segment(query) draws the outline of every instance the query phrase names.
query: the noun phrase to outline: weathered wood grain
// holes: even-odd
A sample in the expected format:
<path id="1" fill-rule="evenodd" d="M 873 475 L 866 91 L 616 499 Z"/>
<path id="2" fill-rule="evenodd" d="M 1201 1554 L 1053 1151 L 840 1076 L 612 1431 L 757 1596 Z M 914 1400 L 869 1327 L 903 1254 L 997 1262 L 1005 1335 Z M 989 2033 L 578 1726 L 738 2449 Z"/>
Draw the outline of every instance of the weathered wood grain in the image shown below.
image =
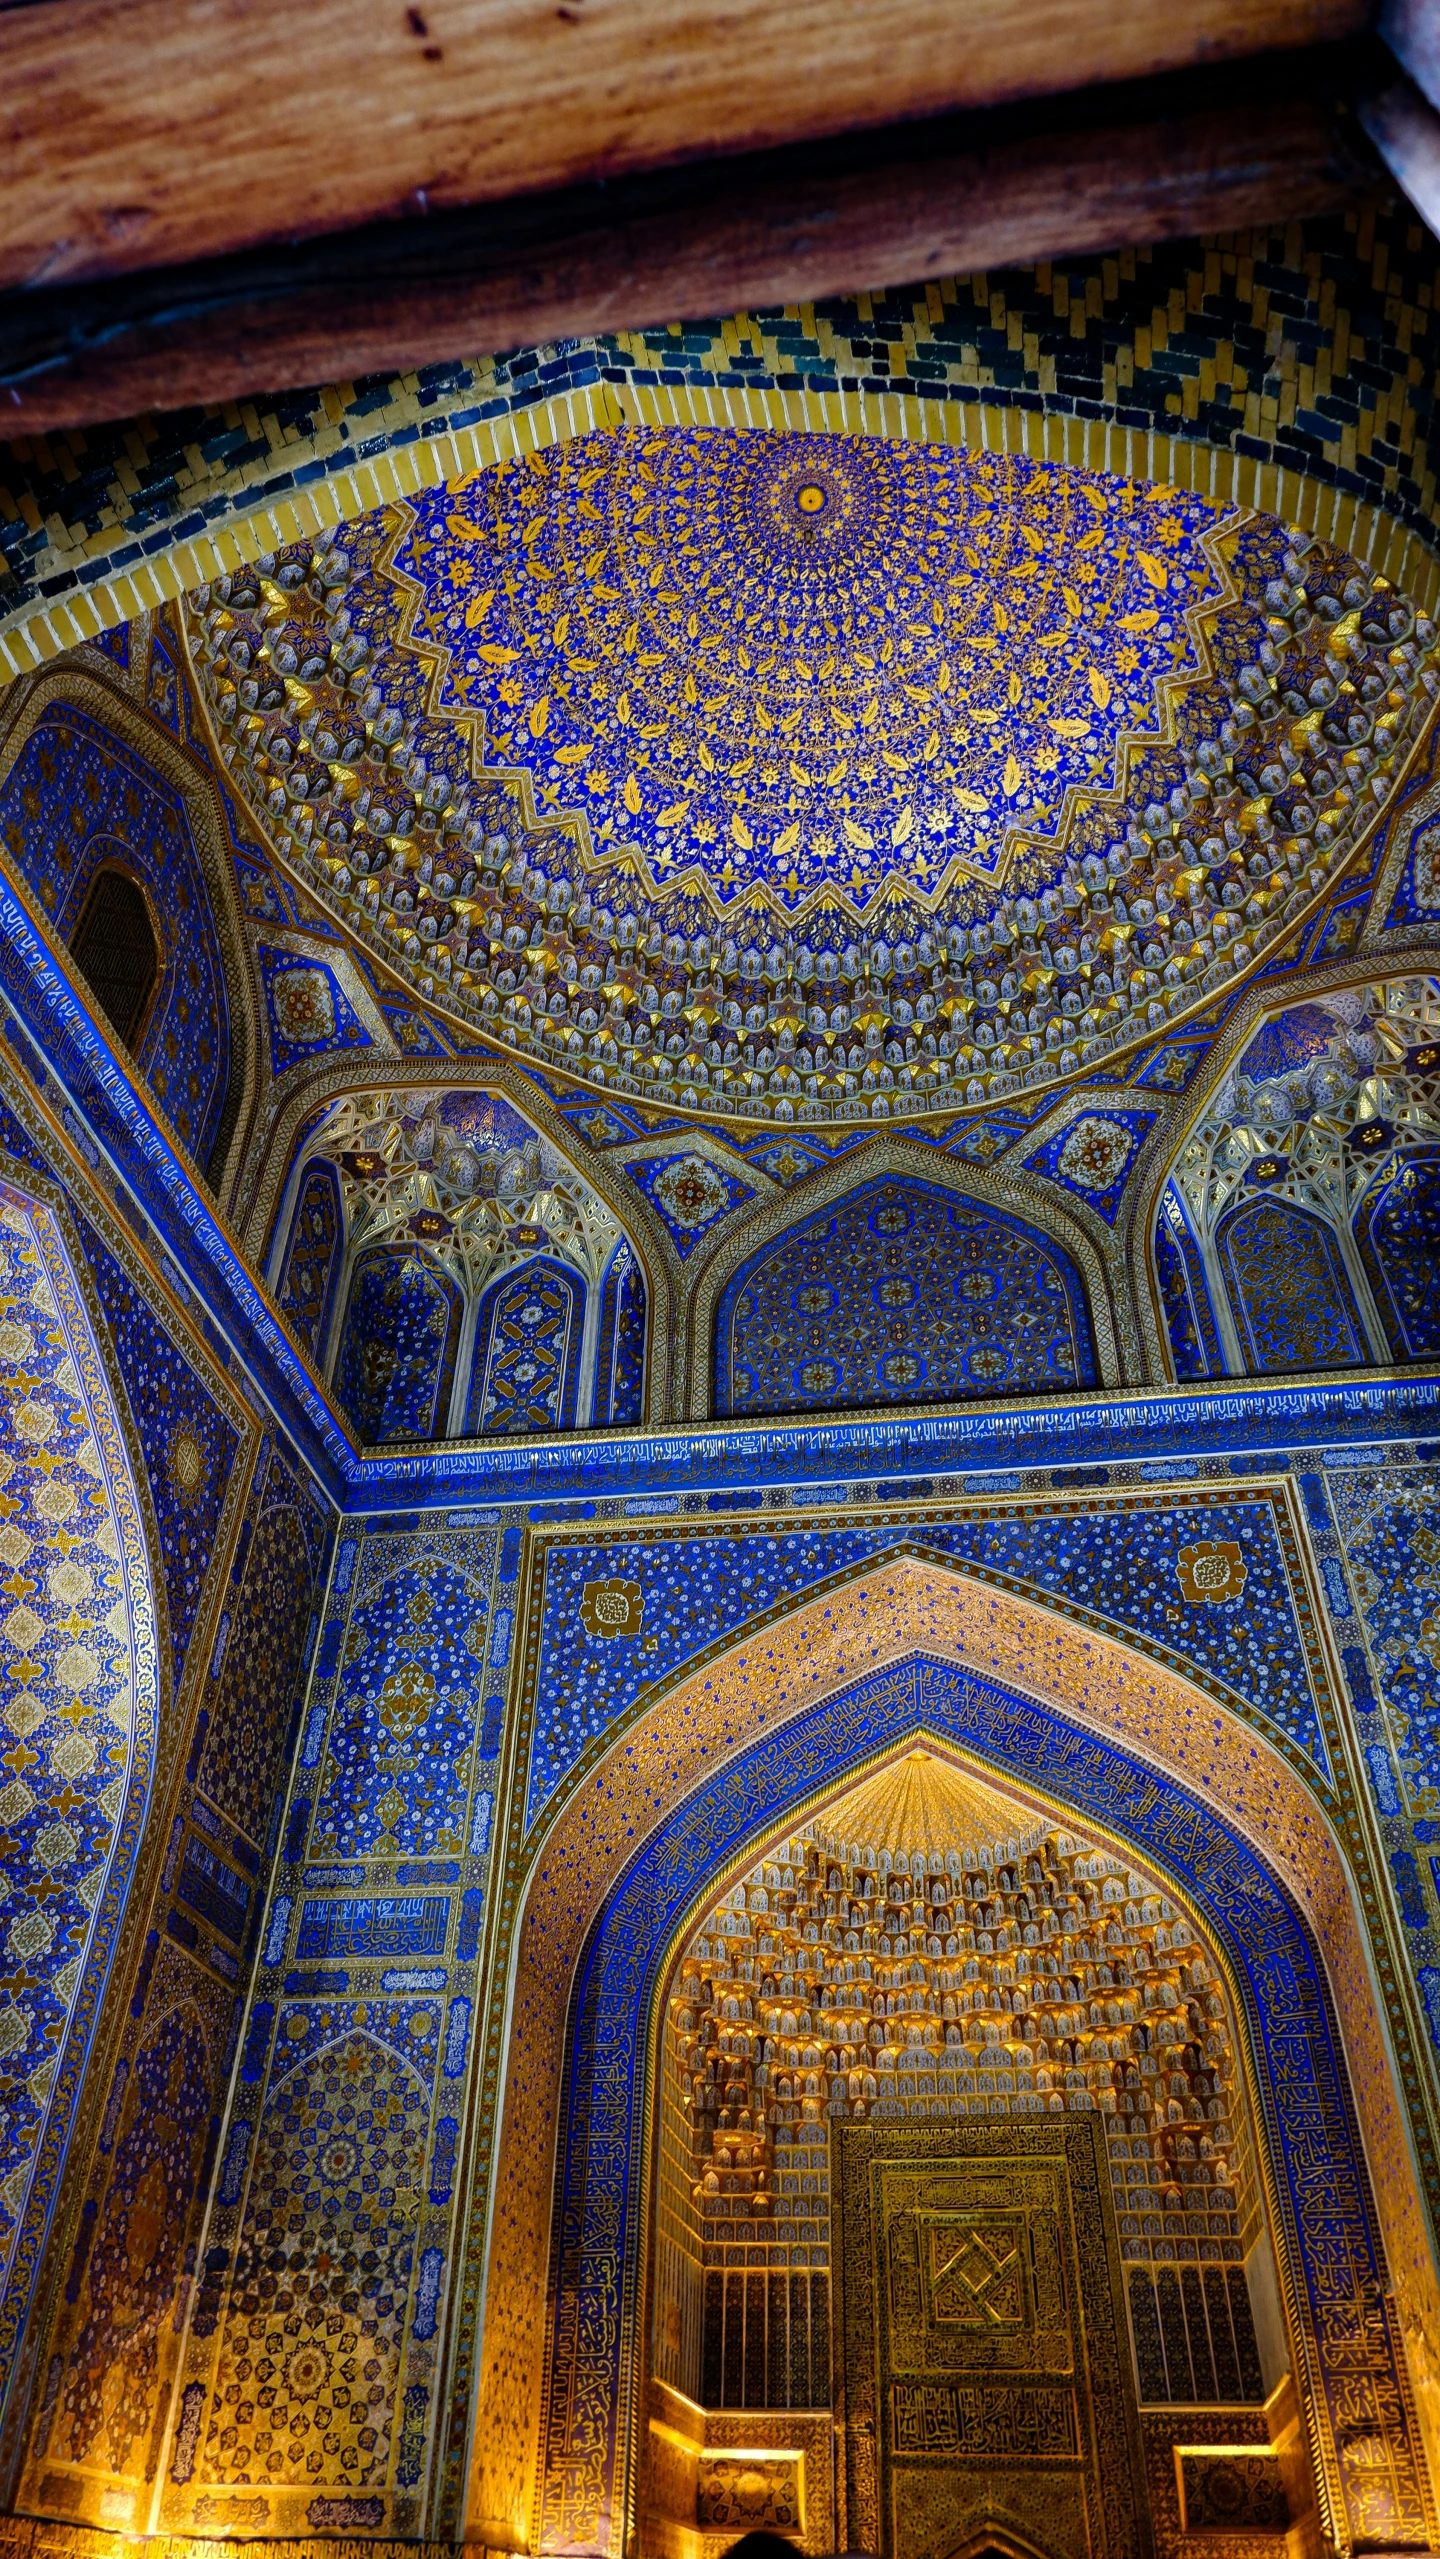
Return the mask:
<path id="1" fill-rule="evenodd" d="M 628 181 L 163 275 L 0 299 L 0 419 L 8 402 L 15 431 L 39 431 L 501 351 L 514 346 L 896 284 L 1326 211 L 1353 194 L 1359 175 L 1334 104 L 1350 54 L 1269 61 L 1234 72 L 1105 95 L 1092 125 L 1084 99 L 1029 112 L 1030 131 L 1015 111 Z M 1177 93 L 1196 99 L 1192 112 L 1176 111 Z"/>
<path id="2" fill-rule="evenodd" d="M 0 289 L 138 270 L 401 216 L 851 130 L 1345 37 L 1364 27 L 1366 0 L 409 0 L 47 0 L 0 14 Z"/>

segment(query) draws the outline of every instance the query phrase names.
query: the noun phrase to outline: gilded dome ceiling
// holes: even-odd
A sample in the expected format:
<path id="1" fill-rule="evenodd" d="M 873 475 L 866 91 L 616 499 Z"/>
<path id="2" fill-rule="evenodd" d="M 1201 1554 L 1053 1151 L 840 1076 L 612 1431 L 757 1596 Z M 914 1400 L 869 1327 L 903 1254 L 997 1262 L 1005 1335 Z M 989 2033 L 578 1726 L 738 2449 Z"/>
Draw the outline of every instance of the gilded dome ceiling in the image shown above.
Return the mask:
<path id="1" fill-rule="evenodd" d="M 538 805 L 574 810 L 591 865 L 630 854 L 651 897 L 680 885 L 706 898 L 718 920 L 756 902 L 789 919 L 837 892 L 859 921 L 895 887 L 931 913 L 963 876 L 999 881 L 1021 847 L 1054 848 L 1074 794 L 1114 791 L 1128 741 L 1164 732 L 1166 682 L 1191 683 L 1206 667 L 1203 620 L 1231 591 L 1213 542 L 1221 516 L 1207 501 L 997 455 L 847 436 L 635 431 L 583 438 L 532 463 L 424 495 L 387 557 L 388 574 L 411 594 L 402 640 L 436 659 L 433 708 L 482 721 L 487 761 L 516 761 L 531 775 Z"/>
<path id="2" fill-rule="evenodd" d="M 284 859 L 357 938 L 427 999 L 544 1075 L 707 1119 L 828 1123 L 950 1114 L 1095 1073 L 1209 1005 L 1286 947 L 1389 807 L 1437 688 L 1434 630 L 1383 579 L 1293 527 L 1179 492 L 1003 455 L 850 436 L 636 429 L 587 436 L 377 511 L 326 542 L 297 544 L 196 594 L 187 627 L 224 760 Z"/>

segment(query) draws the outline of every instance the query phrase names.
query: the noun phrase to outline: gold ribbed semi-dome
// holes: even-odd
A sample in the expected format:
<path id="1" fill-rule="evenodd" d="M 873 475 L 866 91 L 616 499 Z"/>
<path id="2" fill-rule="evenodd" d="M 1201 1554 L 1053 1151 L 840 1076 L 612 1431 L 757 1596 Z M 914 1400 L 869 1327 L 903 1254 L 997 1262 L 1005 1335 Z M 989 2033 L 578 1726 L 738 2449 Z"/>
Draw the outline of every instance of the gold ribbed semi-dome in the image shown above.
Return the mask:
<path id="1" fill-rule="evenodd" d="M 969 1870 L 999 1864 L 1027 1853 L 1051 1826 L 1001 1792 L 962 1772 L 934 1753 L 919 1747 L 862 1781 L 827 1811 L 813 1833 L 848 1864 L 856 1863 L 856 1852 L 872 1851 L 876 1856 L 939 1859 L 942 1867 L 953 1857 Z"/>

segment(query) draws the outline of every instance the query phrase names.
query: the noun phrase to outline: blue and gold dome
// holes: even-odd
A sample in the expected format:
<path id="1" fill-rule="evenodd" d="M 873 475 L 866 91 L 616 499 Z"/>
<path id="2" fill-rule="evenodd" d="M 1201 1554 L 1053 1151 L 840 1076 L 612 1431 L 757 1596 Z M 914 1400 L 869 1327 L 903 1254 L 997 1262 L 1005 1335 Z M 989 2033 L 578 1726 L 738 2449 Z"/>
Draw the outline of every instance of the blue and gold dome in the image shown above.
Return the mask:
<path id="1" fill-rule="evenodd" d="M 896 884 L 931 910 L 960 879 L 1001 880 L 1019 846 L 1054 848 L 1076 792 L 1115 789 L 1128 740 L 1165 732 L 1167 683 L 1192 683 L 1207 669 L 1201 617 L 1227 598 L 1230 580 L 1212 549 L 1221 514 L 1206 500 L 1004 456 L 854 437 L 634 430 L 581 441 L 418 500 L 385 565 L 408 596 L 403 642 L 436 658 L 435 710 L 483 722 L 486 760 L 522 766 L 542 807 L 573 811 L 592 862 L 622 848 L 636 857 L 651 894 L 683 882 L 725 915 L 758 898 L 789 918 L 837 889 L 861 917 Z"/>
<path id="2" fill-rule="evenodd" d="M 854 436 L 636 427 L 584 436 L 381 509 L 327 542 L 297 544 L 197 594 L 189 628 L 224 758 L 282 855 L 349 930 L 426 998 L 545 1076 L 706 1119 L 829 1123 L 951 1114 L 1097 1072 L 1205 1008 L 1283 948 L 1390 806 L 1437 687 L 1434 631 L 1381 576 L 1293 527 L 1182 492 L 999 453 Z"/>

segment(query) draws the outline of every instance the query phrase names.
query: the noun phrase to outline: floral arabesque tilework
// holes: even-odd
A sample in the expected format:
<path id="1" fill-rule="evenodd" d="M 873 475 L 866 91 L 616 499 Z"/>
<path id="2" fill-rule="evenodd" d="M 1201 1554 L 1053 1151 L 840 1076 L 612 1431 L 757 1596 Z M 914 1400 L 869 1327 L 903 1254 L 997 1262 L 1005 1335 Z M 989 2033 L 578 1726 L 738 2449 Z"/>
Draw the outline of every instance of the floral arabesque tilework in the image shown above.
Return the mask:
<path id="1" fill-rule="evenodd" d="M 431 1559 L 395 1569 L 355 1607 L 347 1630 L 312 1843 L 319 1856 L 455 1853 L 463 1846 L 465 1806 L 486 1640 L 485 1583 Z M 487 1562 L 492 1541 L 476 1542 Z"/>
<path id="2" fill-rule="evenodd" d="M 1328 1775 L 1329 1763 L 1272 1506 L 1260 1495 L 1181 1509 L 1157 1497 L 1056 1514 L 960 1518 L 932 1512 L 900 1526 L 816 1523 L 785 1532 L 758 1525 L 691 1521 L 676 1532 L 553 1545 L 546 1556 L 528 1815 L 533 1820 L 578 1758 L 633 1703 L 640 1690 L 797 1594 L 905 1542 L 962 1567 L 968 1563 L 1005 1574 L 1142 1638 L 1165 1658 L 1193 1671 L 1283 1732 Z M 1197 1605 L 1185 1599 L 1175 1570 L 1178 1551 L 1196 1536 L 1235 1540 L 1247 1568 L 1243 1592 L 1219 1605 Z M 643 1629 L 634 1639 L 586 1632 L 584 1585 L 609 1578 L 634 1582 L 644 1595 Z"/>
<path id="3" fill-rule="evenodd" d="M 182 1673 L 239 1444 L 238 1432 L 220 1411 L 176 1343 L 86 1221 L 77 1219 L 82 1242 L 108 1322 L 149 1484 L 164 1561 L 172 1656 L 177 1687 Z"/>
<path id="4" fill-rule="evenodd" d="M 1043 1173 L 1091 1207 L 1113 1226 L 1136 1152 L 1160 1114 L 1154 1111 L 1108 1108 L 1083 1112 L 1024 1160 L 1029 1171 Z"/>
<path id="5" fill-rule="evenodd" d="M 0 1913 L 6 1983 L 0 2001 L 0 2382 L 15 2347 L 54 2199 L 91 2030 L 147 1802 L 159 1702 L 155 1617 L 144 1538 L 119 1423 L 82 1305 L 51 1218 L 10 1191 L 0 1191 L 0 1753 Z"/>
<path id="6" fill-rule="evenodd" d="M 1340 1542 L 1365 1625 L 1387 1719 L 1413 1813 L 1432 1818 L 1440 1813 L 1440 1487 L 1433 1469 L 1336 1468 L 1326 1474 Z"/>

